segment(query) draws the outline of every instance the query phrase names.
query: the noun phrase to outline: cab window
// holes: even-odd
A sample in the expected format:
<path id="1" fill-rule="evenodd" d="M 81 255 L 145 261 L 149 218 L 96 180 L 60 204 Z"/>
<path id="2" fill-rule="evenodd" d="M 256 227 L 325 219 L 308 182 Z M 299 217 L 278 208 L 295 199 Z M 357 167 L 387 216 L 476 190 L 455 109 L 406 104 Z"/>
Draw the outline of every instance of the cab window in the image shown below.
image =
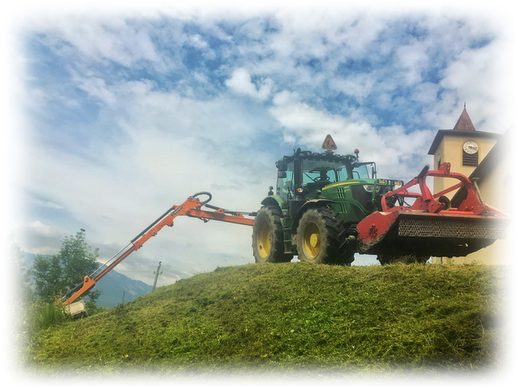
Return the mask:
<path id="1" fill-rule="evenodd" d="M 277 194 L 285 201 L 292 199 L 294 195 L 294 179 L 293 175 L 294 171 L 294 161 L 287 163 L 287 171 L 278 170 L 277 189 Z"/>
<path id="2" fill-rule="evenodd" d="M 342 181 L 348 179 L 347 175 L 347 171 L 344 165 L 327 161 L 311 160 L 304 160 L 302 164 L 302 171 L 303 175 L 302 180 L 303 183 L 332 183 Z"/>
<path id="3" fill-rule="evenodd" d="M 363 179 L 376 178 L 376 172 L 375 174 L 376 169 L 373 162 L 369 162 L 367 163 L 358 163 L 353 165 L 352 174 L 353 179 Z"/>

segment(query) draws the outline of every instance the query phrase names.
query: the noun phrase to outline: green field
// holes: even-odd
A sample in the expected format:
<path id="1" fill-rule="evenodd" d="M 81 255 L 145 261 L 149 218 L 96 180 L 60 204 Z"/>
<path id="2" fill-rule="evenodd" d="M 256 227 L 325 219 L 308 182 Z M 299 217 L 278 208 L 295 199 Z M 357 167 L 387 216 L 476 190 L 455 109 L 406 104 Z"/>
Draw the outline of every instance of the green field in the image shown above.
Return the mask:
<path id="1" fill-rule="evenodd" d="M 229 370 L 266 372 L 283 371 L 354 372 L 358 373 L 415 371 L 420 372 L 448 372 L 485 371 L 496 367 L 499 362 L 500 316 L 502 312 L 499 268 L 478 265 L 403 265 L 346 267 L 297 263 L 281 264 L 255 264 L 222 268 L 177 282 L 126 304 L 84 319 L 56 324 L 39 334 L 27 348 L 27 366 L 38 372 L 53 372 L 70 371 L 83 372 L 100 371 L 114 373 L 128 371 L 172 373 L 194 371 L 207 374 Z"/>

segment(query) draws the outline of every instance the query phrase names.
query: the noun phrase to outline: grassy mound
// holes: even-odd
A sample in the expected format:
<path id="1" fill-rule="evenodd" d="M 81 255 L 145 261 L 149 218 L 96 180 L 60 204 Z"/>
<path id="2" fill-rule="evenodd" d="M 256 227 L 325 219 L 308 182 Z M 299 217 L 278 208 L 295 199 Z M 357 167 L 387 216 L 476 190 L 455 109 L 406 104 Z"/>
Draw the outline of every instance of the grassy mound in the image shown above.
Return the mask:
<path id="1" fill-rule="evenodd" d="M 321 266 L 298 263 L 250 265 L 224 268 L 177 282 L 127 304 L 81 320 L 59 324 L 43 332 L 31 349 L 29 358 L 32 366 L 57 371 L 61 369 L 117 371 L 130 367 L 143 371 L 149 370 L 169 372 L 190 369 L 208 372 L 232 368 L 268 370 L 323 369 L 327 370 L 384 371 L 408 369 L 424 371 L 450 370 L 458 371 L 494 367 L 498 353 L 495 345 L 499 332 L 497 319 L 500 313 L 497 269 L 484 266 L 399 265 L 355 267 Z"/>

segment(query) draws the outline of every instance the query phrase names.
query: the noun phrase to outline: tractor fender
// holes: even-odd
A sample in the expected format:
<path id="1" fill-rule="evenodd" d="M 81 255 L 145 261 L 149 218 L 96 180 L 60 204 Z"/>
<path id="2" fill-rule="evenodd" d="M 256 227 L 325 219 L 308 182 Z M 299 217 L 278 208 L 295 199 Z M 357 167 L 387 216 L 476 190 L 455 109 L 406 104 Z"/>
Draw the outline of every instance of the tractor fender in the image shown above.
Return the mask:
<path id="1" fill-rule="evenodd" d="M 294 217 L 292 225 L 292 234 L 296 234 L 299 222 L 302 216 L 308 209 L 315 208 L 320 208 L 324 207 L 329 204 L 334 203 L 334 201 L 326 199 L 314 199 L 306 202 L 299 208 Z"/>
<path id="2" fill-rule="evenodd" d="M 281 206 L 283 202 L 283 200 L 280 196 L 276 195 L 272 195 L 274 196 L 269 196 L 267 197 L 261 201 L 261 205 L 266 206 L 276 206 L 280 208 L 281 210 Z"/>

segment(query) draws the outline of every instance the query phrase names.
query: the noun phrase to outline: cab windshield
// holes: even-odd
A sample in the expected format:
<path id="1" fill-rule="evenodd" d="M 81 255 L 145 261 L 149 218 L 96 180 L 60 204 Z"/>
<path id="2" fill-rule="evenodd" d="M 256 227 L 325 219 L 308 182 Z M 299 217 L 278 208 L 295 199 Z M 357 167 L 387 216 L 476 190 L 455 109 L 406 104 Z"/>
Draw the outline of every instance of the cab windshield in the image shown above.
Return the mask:
<path id="1" fill-rule="evenodd" d="M 302 170 L 303 174 L 302 181 L 304 183 L 316 183 L 321 182 L 332 183 L 347 180 L 348 176 L 347 170 L 345 166 L 339 162 L 335 162 L 314 160 L 302 160 Z"/>
<path id="2" fill-rule="evenodd" d="M 352 178 L 355 179 L 364 179 L 375 178 L 374 174 L 375 168 L 374 170 L 374 165 L 371 161 L 370 163 L 363 163 L 361 164 L 357 163 L 352 166 Z"/>

